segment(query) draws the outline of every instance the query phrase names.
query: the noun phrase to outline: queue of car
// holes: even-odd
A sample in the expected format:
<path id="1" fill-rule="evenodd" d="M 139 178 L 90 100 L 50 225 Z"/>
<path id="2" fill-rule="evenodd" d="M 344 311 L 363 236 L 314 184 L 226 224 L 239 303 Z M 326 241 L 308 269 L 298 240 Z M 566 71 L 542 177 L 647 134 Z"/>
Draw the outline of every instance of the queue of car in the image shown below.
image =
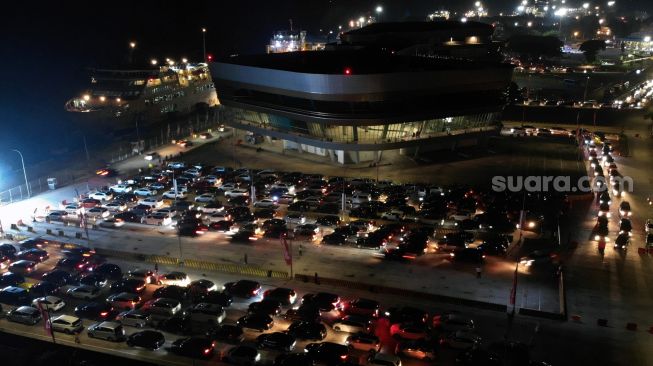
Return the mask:
<path id="1" fill-rule="evenodd" d="M 401 358 L 414 358 L 432 362 L 444 346 L 461 352 L 460 365 L 476 364 L 464 361 L 467 353 L 482 350 L 483 340 L 476 333 L 473 319 L 454 313 L 434 314 L 412 307 L 385 308 L 376 300 L 364 298 L 345 299 L 337 294 L 326 292 L 308 293 L 300 296 L 295 289 L 283 287 L 264 288 L 259 282 L 245 279 L 226 283 L 220 289 L 215 282 L 205 278 L 195 279 L 180 270 L 163 273 L 144 268 L 125 270 L 101 257 L 88 248 L 79 247 L 61 252 L 62 260 L 57 261 L 54 269 L 40 276 L 40 282 L 31 286 L 26 285 L 25 277 L 12 272 L 3 273 L 4 284 L 0 294 L 0 304 L 7 310 L 6 317 L 8 321 L 36 326 L 46 320 L 53 331 L 71 334 L 86 332 L 89 337 L 159 352 L 163 348 L 175 354 L 198 359 L 212 359 L 219 344 L 229 344 L 234 346 L 220 354 L 224 362 L 239 365 L 245 364 L 254 365 L 263 362 L 261 349 L 271 350 L 276 354 L 274 365 L 314 365 L 320 363 L 331 365 L 364 364 L 377 365 L 401 365 Z M 233 301 L 245 301 L 249 303 L 245 314 L 232 324 L 226 321 L 226 313 L 240 310 L 232 310 Z M 61 245 L 36 237 L 17 245 L 39 245 L 45 253 Z M 343 345 L 326 339 L 329 332 L 347 334 Z M 13 244 L 4 244 L 2 253 L 15 260 L 17 251 Z M 380 334 L 389 334 L 393 337 L 390 353 L 380 351 L 386 341 Z M 500 364 L 500 356 L 490 352 L 485 359 L 488 364 Z M 165 348 L 167 333 L 180 336 Z M 262 333 L 249 342 L 245 340 L 252 331 Z M 70 259 L 82 266 L 66 266 L 63 259 Z M 156 288 L 150 295 L 144 291 L 148 285 Z M 290 322 L 286 329 L 279 329 L 276 324 Z M 302 350 L 298 349 L 298 341 L 308 342 Z"/>

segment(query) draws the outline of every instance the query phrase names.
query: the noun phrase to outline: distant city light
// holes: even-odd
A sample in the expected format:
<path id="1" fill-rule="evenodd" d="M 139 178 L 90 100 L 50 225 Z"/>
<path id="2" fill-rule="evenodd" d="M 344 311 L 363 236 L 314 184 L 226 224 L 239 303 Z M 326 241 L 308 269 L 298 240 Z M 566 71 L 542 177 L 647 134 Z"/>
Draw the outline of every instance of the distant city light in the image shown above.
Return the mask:
<path id="1" fill-rule="evenodd" d="M 136 47 L 136 43 L 134 42 L 130 42 L 129 44 L 130 48 L 134 49 Z"/>
<path id="2" fill-rule="evenodd" d="M 205 29 L 207 28 L 203 28 L 201 29 L 203 33 L 206 33 L 207 30 Z"/>
<path id="3" fill-rule="evenodd" d="M 99 98 L 101 102 L 104 102 L 106 99 L 106 97 L 104 96 L 100 96 Z"/>
<path id="4" fill-rule="evenodd" d="M 120 103 L 121 102 L 121 98 L 117 97 L 119 98 L 116 98 L 116 102 Z"/>
<path id="5" fill-rule="evenodd" d="M 523 12 L 525 9 L 526 8 L 522 5 L 521 5 L 517 7 L 517 9 L 519 12 Z"/>
<path id="6" fill-rule="evenodd" d="M 383 7 L 379 5 L 380 6 L 375 7 L 377 8 L 375 9 L 377 13 L 382 13 L 383 11 Z"/>
<path id="7" fill-rule="evenodd" d="M 556 10 L 554 14 L 555 15 L 561 17 L 563 17 L 567 15 L 568 9 L 566 8 L 561 8 L 557 10 Z"/>
<path id="8" fill-rule="evenodd" d="M 150 61 L 152 65 L 157 65 L 158 61 L 155 59 L 153 59 Z"/>
<path id="9" fill-rule="evenodd" d="M 344 70 L 344 74 L 347 75 L 351 75 L 352 73 L 352 72 L 351 68 L 347 67 Z"/>
<path id="10" fill-rule="evenodd" d="M 578 31 L 574 31 L 573 34 L 574 37 L 578 37 L 579 36 L 579 32 Z"/>
<path id="11" fill-rule="evenodd" d="M 207 56 L 207 60 L 210 61 L 212 61 L 213 57 L 213 55 L 209 54 Z"/>
<path id="12" fill-rule="evenodd" d="M 590 5 L 589 3 L 583 3 L 582 7 L 584 8 L 582 9 L 588 9 Z"/>
<path id="13" fill-rule="evenodd" d="M 607 4 L 610 8 L 611 7 L 615 5 L 615 1 L 608 1 Z"/>
<path id="14" fill-rule="evenodd" d="M 527 24 L 528 27 L 532 27 L 532 22 L 530 21 L 528 21 Z"/>
<path id="15" fill-rule="evenodd" d="M 189 62 L 188 61 L 187 58 L 182 58 L 182 62 L 185 63 Z"/>
<path id="16" fill-rule="evenodd" d="M 514 26 L 517 27 L 519 23 L 517 21 L 516 23 L 515 21 Z"/>
<path id="17" fill-rule="evenodd" d="M 358 20 L 358 21 L 361 25 L 365 23 L 365 19 L 364 17 L 360 17 Z"/>
<path id="18" fill-rule="evenodd" d="M 475 4 L 476 7 L 480 7 L 481 6 L 481 2 L 480 1 L 476 1 Z"/>
<path id="19" fill-rule="evenodd" d="M 528 4 L 528 1 L 527 0 L 523 0 L 521 3 L 521 5 L 525 5 L 524 6 Z"/>
<path id="20" fill-rule="evenodd" d="M 467 21 L 467 19 L 468 18 L 465 17 L 461 18 L 461 22 L 464 23 L 468 22 Z"/>
<path id="21" fill-rule="evenodd" d="M 603 19 L 599 19 L 599 24 L 603 24 L 605 20 Z"/>
<path id="22" fill-rule="evenodd" d="M 85 101 L 89 101 L 90 99 L 90 95 L 86 94 L 84 96 L 83 94 L 83 98 Z"/>
<path id="23" fill-rule="evenodd" d="M 645 36 L 643 40 L 645 41 L 643 42 L 651 42 L 651 36 Z"/>

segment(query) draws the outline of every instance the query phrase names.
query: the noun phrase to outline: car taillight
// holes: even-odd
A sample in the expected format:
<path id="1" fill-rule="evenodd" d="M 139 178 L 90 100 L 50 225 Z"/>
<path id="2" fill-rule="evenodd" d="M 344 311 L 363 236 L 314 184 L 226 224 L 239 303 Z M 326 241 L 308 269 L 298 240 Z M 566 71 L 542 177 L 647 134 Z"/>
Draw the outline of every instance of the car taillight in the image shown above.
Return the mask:
<path id="1" fill-rule="evenodd" d="M 204 354 L 207 355 L 211 352 L 211 349 L 210 348 L 206 348 L 204 351 Z"/>
<path id="2" fill-rule="evenodd" d="M 102 317 L 106 317 L 108 314 L 108 312 L 104 311 L 106 312 L 101 312 L 100 314 Z"/>
<path id="3" fill-rule="evenodd" d="M 346 360 L 348 356 L 349 355 L 342 355 L 340 356 L 341 360 Z"/>

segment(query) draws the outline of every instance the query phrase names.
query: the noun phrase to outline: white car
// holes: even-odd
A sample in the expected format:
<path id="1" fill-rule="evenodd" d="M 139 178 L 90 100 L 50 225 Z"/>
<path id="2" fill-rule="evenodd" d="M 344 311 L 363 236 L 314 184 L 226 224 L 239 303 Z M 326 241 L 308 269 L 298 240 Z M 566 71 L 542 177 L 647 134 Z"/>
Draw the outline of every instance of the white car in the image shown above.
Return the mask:
<path id="1" fill-rule="evenodd" d="M 139 199 L 137 204 L 149 206 L 153 208 L 157 208 L 162 206 L 164 201 L 160 198 L 154 197 L 146 197 L 148 198 Z"/>
<path id="2" fill-rule="evenodd" d="M 153 152 L 146 154 L 144 157 L 144 159 L 148 161 L 152 161 L 160 158 L 160 154 L 157 152 Z"/>
<path id="3" fill-rule="evenodd" d="M 122 212 L 126 210 L 128 206 L 124 203 L 115 201 L 108 203 L 103 206 L 108 209 L 109 212 Z"/>
<path id="4" fill-rule="evenodd" d="M 141 297 L 137 294 L 122 292 L 123 293 L 114 294 L 107 297 L 107 302 L 111 304 L 114 308 L 118 309 L 122 309 L 129 310 L 134 309 L 141 301 Z"/>
<path id="5" fill-rule="evenodd" d="M 176 195 L 174 190 L 171 190 L 164 193 L 163 193 L 162 197 L 164 198 L 173 199 L 177 198 L 178 199 L 182 199 L 186 198 L 186 194 L 184 192 L 180 191 L 176 192 Z"/>
<path id="6" fill-rule="evenodd" d="M 81 319 L 74 316 L 66 315 L 61 315 L 54 318 L 51 321 L 52 330 L 54 331 L 63 332 L 67 334 L 80 333 L 84 328 Z"/>
<path id="7" fill-rule="evenodd" d="M 155 211 L 155 213 L 157 213 L 166 214 L 172 218 L 173 217 L 177 215 L 177 211 L 174 208 L 168 207 L 164 208 L 161 208 Z"/>
<path id="8" fill-rule="evenodd" d="M 182 272 L 175 271 L 159 276 L 158 280 L 161 285 L 174 285 L 183 287 L 187 287 L 191 281 L 189 277 L 186 273 Z"/>
<path id="9" fill-rule="evenodd" d="M 229 221 L 231 218 L 231 216 L 228 212 L 224 211 L 218 211 L 220 212 L 215 212 L 213 213 L 209 216 L 207 218 L 210 223 L 221 221 Z"/>
<path id="10" fill-rule="evenodd" d="M 236 184 L 231 182 L 229 182 L 222 184 L 220 187 L 222 190 L 226 192 L 227 191 L 233 190 L 237 188 L 237 186 Z"/>
<path id="11" fill-rule="evenodd" d="M 210 175 L 203 177 L 203 181 L 213 185 L 217 184 L 219 181 L 221 179 L 214 175 Z"/>
<path id="12" fill-rule="evenodd" d="M 354 193 L 351 198 L 351 202 L 354 204 L 359 204 L 357 205 L 371 201 L 371 195 L 367 193 Z"/>
<path id="13" fill-rule="evenodd" d="M 133 194 L 140 196 L 153 196 L 157 194 L 157 191 L 150 188 L 144 187 L 143 188 L 139 188 L 133 191 Z"/>
<path id="14" fill-rule="evenodd" d="M 124 184 L 117 184 L 110 187 L 110 190 L 116 193 L 128 193 L 132 191 L 132 187 L 128 185 Z"/>
<path id="15" fill-rule="evenodd" d="M 145 303 L 141 309 L 154 316 L 155 317 L 159 316 L 165 318 L 173 316 L 181 311 L 181 304 L 178 300 L 167 298 L 156 298 L 158 299 L 153 299 Z"/>
<path id="16" fill-rule="evenodd" d="M 206 203 L 215 201 L 216 197 L 212 194 L 208 193 L 205 193 L 195 197 L 194 201 L 197 202 L 204 202 Z"/>
<path id="17" fill-rule="evenodd" d="M 158 182 L 154 182 L 147 185 L 147 186 L 150 190 L 159 191 L 165 189 L 166 186 L 162 183 Z"/>
<path id="18" fill-rule="evenodd" d="M 89 194 L 89 198 L 98 199 L 96 200 L 106 201 L 112 199 L 113 197 L 110 193 L 102 192 L 96 192 Z"/>
<path id="19" fill-rule="evenodd" d="M 232 190 L 226 191 L 224 194 L 226 198 L 240 197 L 245 196 L 249 196 L 249 191 L 245 189 L 234 189 Z"/>
<path id="20" fill-rule="evenodd" d="M 270 186 L 270 190 L 277 189 L 287 189 L 289 193 L 291 193 L 295 191 L 295 186 L 291 184 L 281 182 L 283 183 L 277 183 L 273 184 Z"/>
<path id="21" fill-rule="evenodd" d="M 61 298 L 54 296 L 46 296 L 37 298 L 32 301 L 32 306 L 38 309 L 40 304 L 43 309 L 53 311 L 55 312 L 60 310 L 65 307 L 65 302 Z"/>
<path id="22" fill-rule="evenodd" d="M 276 201 L 280 204 L 289 204 L 295 202 L 296 198 L 295 195 L 289 194 L 285 194 L 278 197 Z M 275 198 L 274 196 L 273 199 Z"/>
<path id="23" fill-rule="evenodd" d="M 270 199 L 262 199 L 256 202 L 255 201 L 254 207 L 261 208 L 274 208 L 278 207 L 277 203 L 274 200 Z"/>
<path id="24" fill-rule="evenodd" d="M 92 300 L 98 298 L 100 295 L 100 290 L 94 286 L 82 285 L 80 286 L 73 287 L 67 290 L 67 295 L 74 298 L 88 300 Z"/>
<path id="25" fill-rule="evenodd" d="M 172 220 L 169 215 L 161 213 L 155 213 L 143 217 L 141 220 L 141 223 L 149 225 L 166 226 L 170 225 L 172 222 Z"/>
<path id="26" fill-rule="evenodd" d="M 93 208 L 85 210 L 85 214 L 86 214 L 88 218 L 98 219 L 99 218 L 105 218 L 109 217 L 110 213 L 108 209 L 103 207 L 93 207 Z"/>
<path id="27" fill-rule="evenodd" d="M 77 203 L 73 203 L 65 206 L 64 211 L 68 213 L 69 214 L 78 215 L 80 212 L 81 214 L 81 205 Z"/>
<path id="28" fill-rule="evenodd" d="M 186 167 L 186 164 L 183 162 L 172 162 L 168 163 L 167 167 L 173 169 L 182 169 Z"/>
<path id="29" fill-rule="evenodd" d="M 361 317 L 353 315 L 348 315 L 341 319 L 334 322 L 332 326 L 333 330 L 337 332 L 344 332 L 356 334 L 357 333 L 369 333 L 370 329 L 370 325 L 369 320 L 365 319 Z"/>

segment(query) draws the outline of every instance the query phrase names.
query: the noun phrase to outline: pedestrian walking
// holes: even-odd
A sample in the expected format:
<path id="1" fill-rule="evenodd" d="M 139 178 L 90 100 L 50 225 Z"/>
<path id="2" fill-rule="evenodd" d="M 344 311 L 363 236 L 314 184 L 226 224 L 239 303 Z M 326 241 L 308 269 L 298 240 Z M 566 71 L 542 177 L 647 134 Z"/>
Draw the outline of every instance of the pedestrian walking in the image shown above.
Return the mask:
<path id="1" fill-rule="evenodd" d="M 74 340 L 76 344 L 81 344 L 80 335 L 79 337 L 79 332 L 75 332 L 74 335 Z"/>
<path id="2" fill-rule="evenodd" d="M 158 264 L 159 263 L 155 263 L 154 268 L 155 274 L 158 274 L 158 269 L 159 271 Z"/>
<path id="3" fill-rule="evenodd" d="M 302 244 L 300 242 L 298 252 L 300 258 L 302 256 L 303 248 Z"/>
<path id="4" fill-rule="evenodd" d="M 318 274 L 316 271 L 314 275 L 314 280 L 315 284 L 319 284 L 319 279 Z"/>
<path id="5" fill-rule="evenodd" d="M 248 264 L 248 257 L 246 253 L 244 255 L 244 263 L 247 264 Z"/>
<path id="6" fill-rule="evenodd" d="M 476 268 L 476 277 L 480 279 L 481 277 L 482 270 L 480 265 L 479 264 Z"/>

